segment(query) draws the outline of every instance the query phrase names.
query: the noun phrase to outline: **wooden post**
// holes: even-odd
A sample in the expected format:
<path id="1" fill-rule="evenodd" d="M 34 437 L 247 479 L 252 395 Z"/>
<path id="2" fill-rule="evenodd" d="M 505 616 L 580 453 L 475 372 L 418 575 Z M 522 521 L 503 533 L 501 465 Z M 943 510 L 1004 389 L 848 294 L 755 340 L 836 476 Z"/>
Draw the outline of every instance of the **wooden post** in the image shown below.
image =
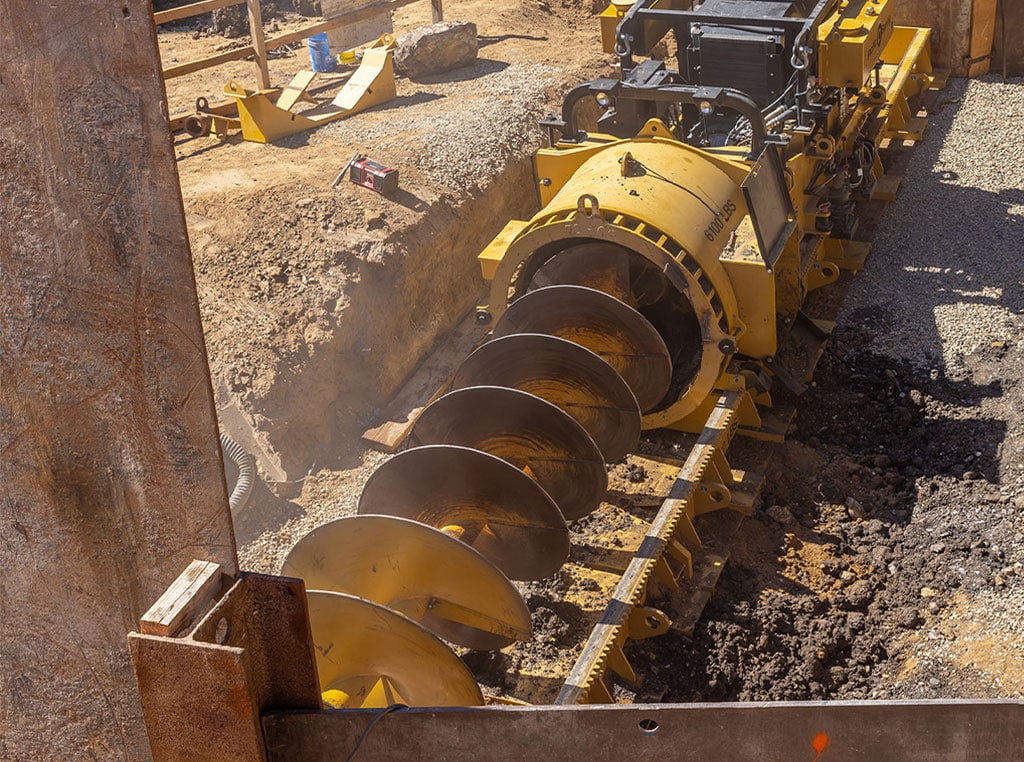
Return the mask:
<path id="1" fill-rule="evenodd" d="M 193 558 L 217 563 L 230 579 L 238 568 L 193 273 L 149 0 L 80 0 L 71 4 L 0 0 L 0 220 L 0 486 L 0 756 L 7 759 L 95 758 L 144 761 L 150 753 L 125 636 Z"/>
<path id="2" fill-rule="evenodd" d="M 432 23 L 437 23 L 443 21 L 443 6 L 442 4 L 443 0 L 431 0 L 432 18 Z"/>
<path id="3" fill-rule="evenodd" d="M 259 71 L 260 89 L 266 89 L 271 87 L 267 57 L 267 50 L 261 12 L 260 0 L 246 0 L 252 44 L 255 53 L 254 58 Z"/>

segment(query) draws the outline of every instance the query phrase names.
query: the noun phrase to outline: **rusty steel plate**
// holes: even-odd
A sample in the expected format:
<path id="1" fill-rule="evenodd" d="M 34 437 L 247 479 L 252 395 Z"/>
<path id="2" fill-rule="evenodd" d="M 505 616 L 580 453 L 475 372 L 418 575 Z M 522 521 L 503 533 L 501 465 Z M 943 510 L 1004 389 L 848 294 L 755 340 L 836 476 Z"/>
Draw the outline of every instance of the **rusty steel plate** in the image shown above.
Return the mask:
<path id="1" fill-rule="evenodd" d="M 497 567 L 466 544 L 434 528 L 412 520 L 391 516 L 364 515 L 341 518 L 318 527 L 295 543 L 283 564 L 281 575 L 303 578 L 307 588 L 346 593 L 379 603 L 408 616 L 436 634 L 456 644 L 479 650 L 495 650 L 531 636 L 532 628 L 529 611 L 519 592 Z"/>
<path id="2" fill-rule="evenodd" d="M 579 518 L 593 511 L 605 496 L 608 482 L 607 470 L 600 451 L 590 436 L 577 421 L 553 404 L 527 392 L 506 387 L 478 386 L 452 391 L 430 404 L 417 419 L 409 438 L 411 445 L 438 444 L 454 444 L 479 449 L 497 456 L 522 469 L 536 480 L 554 500 L 567 520 Z"/>
<path id="3" fill-rule="evenodd" d="M 479 551 L 511 579 L 532 580 L 544 578 L 558 570 L 568 557 L 569 537 L 565 521 L 557 506 L 539 484 L 518 468 L 496 456 L 474 449 L 450 445 L 429 445 L 404 451 L 380 466 L 367 481 L 359 501 L 358 513 L 400 516 L 448 531 Z"/>
<path id="4" fill-rule="evenodd" d="M 481 346 L 466 358 L 453 377 L 452 389 L 489 384 L 516 388 L 542 398 L 562 409 L 579 422 L 594 440 L 607 463 L 618 461 L 637 445 L 641 428 L 641 414 L 634 395 L 622 377 L 607 363 L 591 351 L 570 341 L 549 335 L 521 333 L 495 339 Z"/>
<path id="5" fill-rule="evenodd" d="M 452 650 L 435 635 L 407 617 L 378 604 L 345 593 L 311 590 L 307 592 L 310 626 L 316 653 L 317 671 L 325 701 L 337 707 L 383 707 L 400 702 L 410 706 L 478 706 L 484 703 L 474 676 Z"/>
<path id="6" fill-rule="evenodd" d="M 557 336 L 585 347 L 600 356 L 620 374 L 633 391 L 642 412 L 650 411 L 664 399 L 672 378 L 672 363 L 664 340 L 646 318 L 627 304 L 601 291 L 581 286 L 557 285 L 531 291 L 511 304 L 495 325 L 494 336 L 499 337 L 517 333 L 539 333 Z"/>

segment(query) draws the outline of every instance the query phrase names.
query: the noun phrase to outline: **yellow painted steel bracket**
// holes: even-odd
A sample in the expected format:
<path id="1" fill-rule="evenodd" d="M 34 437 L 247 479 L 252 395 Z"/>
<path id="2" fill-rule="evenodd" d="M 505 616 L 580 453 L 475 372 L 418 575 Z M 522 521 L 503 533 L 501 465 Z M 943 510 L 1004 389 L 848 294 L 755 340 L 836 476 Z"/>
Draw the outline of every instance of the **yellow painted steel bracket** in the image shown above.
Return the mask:
<path id="1" fill-rule="evenodd" d="M 300 113 L 292 110 L 299 100 L 310 100 L 305 92 L 315 75 L 311 72 L 300 72 L 290 86 L 281 91 L 248 91 L 232 80 L 225 88 L 225 93 L 237 99 L 242 135 L 246 140 L 263 143 L 272 142 L 352 115 L 389 101 L 396 96 L 393 62 L 393 51 L 398 47 L 392 35 L 383 35 L 365 50 L 361 64 L 334 98 Z M 279 92 L 276 102 L 271 98 Z"/>

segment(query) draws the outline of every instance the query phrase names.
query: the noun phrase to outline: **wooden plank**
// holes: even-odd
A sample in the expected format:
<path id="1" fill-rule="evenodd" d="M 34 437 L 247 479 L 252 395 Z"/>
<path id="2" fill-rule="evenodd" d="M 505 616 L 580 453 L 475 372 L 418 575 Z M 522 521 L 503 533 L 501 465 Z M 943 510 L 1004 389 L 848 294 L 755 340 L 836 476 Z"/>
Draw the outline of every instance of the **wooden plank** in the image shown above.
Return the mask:
<path id="1" fill-rule="evenodd" d="M 425 406 L 445 392 L 459 364 L 483 339 L 486 329 L 476 322 L 475 313 L 471 310 L 445 338 L 441 344 L 424 359 L 409 377 L 384 409 L 384 422 L 364 432 L 363 439 L 373 446 L 386 452 L 396 452 L 410 432 L 416 420 Z"/>
<path id="2" fill-rule="evenodd" d="M 970 43 L 968 51 L 968 77 L 982 76 L 990 71 L 996 20 L 996 6 L 997 0 L 973 0 L 972 6 Z"/>
<path id="3" fill-rule="evenodd" d="M 5 224 L 0 246 L 0 566 L 0 749 L 6 759 L 96 758 L 146 760 L 150 754 L 125 638 L 141 616 L 193 558 L 217 562 L 229 576 L 238 571 L 206 355 L 173 148 L 169 136 L 150 0 L 80 0 L 70 3 L 0 1 L 0 214 Z"/>
<path id="4" fill-rule="evenodd" d="M 387 13 L 410 4 L 419 0 L 388 0 L 387 2 L 379 3 L 321 22 L 275 37 L 264 40 L 264 57 L 268 51 L 306 39 L 311 36 L 344 25 L 358 22 L 382 13 Z M 244 59 L 251 55 L 258 55 L 254 45 L 248 45 L 168 68 L 163 70 L 163 79 L 167 80 L 216 66 L 227 62 Z"/>
<path id="5" fill-rule="evenodd" d="M 181 626 L 194 616 L 202 605 L 209 602 L 220 590 L 222 577 L 220 565 L 213 562 L 194 560 L 140 619 L 140 631 L 145 634 L 171 637 L 176 635 Z"/>
<path id="6" fill-rule="evenodd" d="M 271 85 L 268 66 L 266 43 L 261 11 L 260 0 L 246 0 L 248 13 L 248 18 L 255 62 L 259 73 L 260 89 L 268 89 Z"/>
<path id="7" fill-rule="evenodd" d="M 211 56 L 164 69 L 162 75 L 164 80 L 175 78 L 231 61 L 244 59 L 250 55 L 254 55 L 255 51 L 252 45 L 248 45 Z"/>
<path id="8" fill-rule="evenodd" d="M 128 638 L 154 759 L 158 762 L 184 762 L 194 760 L 261 762 L 266 756 L 258 714 L 265 709 L 316 709 L 321 703 L 304 589 L 301 580 L 245 574 L 205 614 L 188 637 L 170 638 L 134 633 Z"/>
<path id="9" fill-rule="evenodd" d="M 203 1 L 153 13 L 154 22 L 158 25 L 194 16 L 246 2 L 246 0 L 201 0 Z"/>
<path id="10" fill-rule="evenodd" d="M 394 30 L 391 14 L 387 12 L 379 12 L 374 17 L 358 22 L 345 24 L 328 32 L 328 41 L 332 52 L 341 52 L 354 49 L 378 39 L 382 34 L 393 34 Z M 321 0 L 322 16 L 326 20 L 372 5 L 379 4 L 380 0 Z"/>

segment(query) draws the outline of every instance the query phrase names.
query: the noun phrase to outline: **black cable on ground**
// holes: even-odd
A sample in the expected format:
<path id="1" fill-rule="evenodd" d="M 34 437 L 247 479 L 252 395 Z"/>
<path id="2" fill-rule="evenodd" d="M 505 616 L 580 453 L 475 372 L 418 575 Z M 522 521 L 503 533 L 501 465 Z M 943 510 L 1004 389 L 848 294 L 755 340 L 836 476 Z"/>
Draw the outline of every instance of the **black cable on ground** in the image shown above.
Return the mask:
<path id="1" fill-rule="evenodd" d="M 379 720 L 390 713 L 408 708 L 406 704 L 396 703 L 388 706 L 379 711 L 370 721 L 362 733 L 349 754 L 346 758 L 345 762 L 351 762 L 369 733 Z"/>

